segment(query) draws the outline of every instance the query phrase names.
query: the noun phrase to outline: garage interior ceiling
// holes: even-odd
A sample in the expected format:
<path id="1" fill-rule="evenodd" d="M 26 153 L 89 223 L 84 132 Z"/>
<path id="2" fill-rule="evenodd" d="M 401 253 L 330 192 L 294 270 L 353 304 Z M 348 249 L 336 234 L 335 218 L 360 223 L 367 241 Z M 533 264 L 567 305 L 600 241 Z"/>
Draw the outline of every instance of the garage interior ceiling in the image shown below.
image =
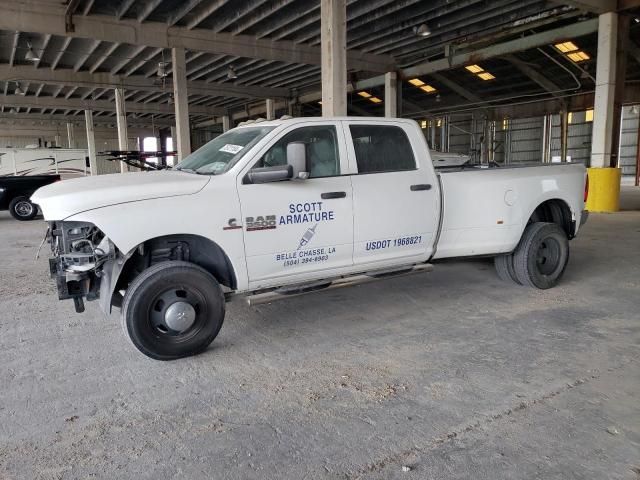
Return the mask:
<path id="1" fill-rule="evenodd" d="M 117 42 L 109 32 L 114 25 L 160 32 L 169 39 L 214 36 L 202 51 L 187 46 L 190 116 L 192 123 L 209 121 L 219 115 L 251 112 L 268 97 L 302 102 L 297 114 L 320 115 L 321 108 L 313 94 L 320 91 L 320 2 L 316 0 L 243 1 L 219 0 L 122 0 L 112 1 L 70 0 L 65 6 L 54 0 L 38 0 L 12 5 L 21 20 L 21 31 L 9 30 L 11 20 L 0 20 L 0 89 L 3 95 L 0 109 L 3 119 L 11 115 L 79 119 L 85 106 L 93 109 L 97 121 L 115 118 L 114 84 L 125 87 L 128 115 L 138 122 L 173 118 L 170 47 L 141 34 L 139 43 Z M 571 40 L 590 58 L 576 63 L 549 44 L 472 61 L 494 77 L 487 80 L 459 65 L 417 77 L 434 89 L 429 92 L 409 83 L 406 77 L 402 83 L 402 116 L 425 117 L 448 111 L 478 109 L 518 101 L 565 97 L 594 90 L 597 31 L 574 38 L 570 33 L 573 25 L 594 19 L 598 15 L 560 2 L 513 0 L 435 0 L 348 0 L 347 5 L 348 46 L 351 56 L 349 80 L 356 88 L 348 95 L 349 114 L 383 116 L 385 102 L 375 103 L 357 93 L 368 78 L 381 76 L 384 61 L 398 71 L 530 36 L 550 30 L 566 28 L 566 40 Z M 630 59 L 627 63 L 627 82 L 640 81 L 639 22 L 631 21 Z M 33 12 L 46 12 L 51 20 L 45 28 L 29 20 Z M 82 24 L 102 25 L 90 39 L 83 36 Z M 384 99 L 384 87 L 380 84 L 364 90 L 373 96 Z M 425 24 L 432 34 L 422 37 L 414 32 Z M 158 77 L 159 63 L 163 64 L 166 77 Z"/>

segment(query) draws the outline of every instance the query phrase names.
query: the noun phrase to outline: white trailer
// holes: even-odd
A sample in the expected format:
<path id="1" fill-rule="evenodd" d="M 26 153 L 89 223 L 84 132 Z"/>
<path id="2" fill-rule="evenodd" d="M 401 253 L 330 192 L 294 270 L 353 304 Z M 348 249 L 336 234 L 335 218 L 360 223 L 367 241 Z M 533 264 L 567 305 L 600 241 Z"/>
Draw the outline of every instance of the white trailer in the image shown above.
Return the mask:
<path id="1" fill-rule="evenodd" d="M 79 149 L 37 148 L 0 148 L 0 176 L 13 176 L 58 174 L 64 179 L 86 176 L 91 173 L 86 160 L 88 154 L 87 150 Z"/>

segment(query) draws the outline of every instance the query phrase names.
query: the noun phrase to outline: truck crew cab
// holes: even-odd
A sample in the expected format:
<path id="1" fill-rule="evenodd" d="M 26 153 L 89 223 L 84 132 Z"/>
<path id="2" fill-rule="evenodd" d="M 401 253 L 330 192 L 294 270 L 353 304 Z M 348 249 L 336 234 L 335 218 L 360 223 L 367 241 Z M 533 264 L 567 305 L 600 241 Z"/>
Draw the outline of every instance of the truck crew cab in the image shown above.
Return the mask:
<path id="1" fill-rule="evenodd" d="M 120 307 L 125 331 L 139 351 L 155 359 L 168 360 L 195 354 L 209 346 L 223 323 L 226 301 L 240 294 L 259 301 L 322 288 L 331 288 L 390 274 L 425 268 L 432 259 L 494 255 L 497 270 L 502 279 L 542 289 L 555 286 L 564 271 L 569 257 L 568 240 L 576 235 L 582 222 L 586 176 L 584 166 L 570 164 L 481 169 L 466 166 L 435 172 L 424 136 L 417 123 L 409 119 L 356 118 L 303 118 L 250 123 L 231 130 L 203 146 L 170 171 L 106 175 L 65 181 L 38 190 L 32 199 L 39 204 L 49 224 L 48 235 L 52 248 L 51 273 L 56 280 L 60 299 L 73 298 L 78 311 L 84 310 L 83 299 L 98 300 L 107 314 L 113 306 Z"/>

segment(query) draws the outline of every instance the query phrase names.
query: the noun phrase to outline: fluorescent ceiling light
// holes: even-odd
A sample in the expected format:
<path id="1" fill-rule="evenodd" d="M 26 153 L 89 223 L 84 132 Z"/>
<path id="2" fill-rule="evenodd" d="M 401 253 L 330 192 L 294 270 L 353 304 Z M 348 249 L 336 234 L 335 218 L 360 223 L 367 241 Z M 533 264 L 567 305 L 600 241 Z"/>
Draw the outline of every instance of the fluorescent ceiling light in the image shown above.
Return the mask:
<path id="1" fill-rule="evenodd" d="M 365 91 L 361 91 L 357 94 L 364 98 L 368 98 L 372 97 L 372 95 Z"/>
<path id="2" fill-rule="evenodd" d="M 579 51 L 575 52 L 566 54 L 568 58 L 575 62 L 579 62 L 584 61 L 590 59 L 589 55 L 583 51 Z"/>
<path id="3" fill-rule="evenodd" d="M 382 101 L 382 100 L 376 97 L 372 96 L 368 99 L 372 102 L 376 104 L 381 103 Z"/>
<path id="4" fill-rule="evenodd" d="M 409 79 L 409 83 L 415 86 L 419 87 L 425 84 L 424 83 L 424 82 L 417 78 L 415 78 L 410 80 Z"/>
<path id="5" fill-rule="evenodd" d="M 419 88 L 422 90 L 427 93 L 431 93 L 436 92 L 436 89 L 430 85 L 427 84 Z"/>
<path id="6" fill-rule="evenodd" d="M 472 65 L 470 65 L 465 67 L 466 69 L 472 73 L 479 73 L 484 71 L 484 69 L 478 65 L 476 64 Z"/>
<path id="7" fill-rule="evenodd" d="M 565 42 L 559 43 L 554 45 L 556 49 L 558 49 L 560 52 L 565 53 L 573 51 L 578 50 L 578 49 L 577 45 L 570 41 Z"/>
<path id="8" fill-rule="evenodd" d="M 488 72 L 481 72 L 483 73 L 479 73 L 477 76 L 484 80 L 490 80 L 495 79 L 495 76 Z"/>

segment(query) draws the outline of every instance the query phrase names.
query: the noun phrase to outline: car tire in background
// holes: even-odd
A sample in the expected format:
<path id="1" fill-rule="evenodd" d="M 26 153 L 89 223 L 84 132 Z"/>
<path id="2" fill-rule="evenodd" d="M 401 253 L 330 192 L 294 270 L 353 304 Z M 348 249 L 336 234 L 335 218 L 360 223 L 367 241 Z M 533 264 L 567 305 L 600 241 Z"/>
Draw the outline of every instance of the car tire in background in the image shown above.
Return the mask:
<path id="1" fill-rule="evenodd" d="M 24 196 L 19 196 L 12 199 L 9 204 L 9 211 L 12 216 L 16 219 L 22 221 L 32 220 L 36 216 L 38 212 L 38 207 L 30 201 L 28 197 Z"/>
<path id="2" fill-rule="evenodd" d="M 225 312 L 225 300 L 221 287 L 215 278 L 207 271 L 195 264 L 183 261 L 165 261 L 149 267 L 133 280 L 126 292 L 121 313 L 123 328 L 135 347 L 148 357 L 159 360 L 171 360 L 198 354 L 207 348 L 217 335 L 223 323 Z"/>
<path id="3" fill-rule="evenodd" d="M 562 276 L 564 272 L 569 259 L 569 245 L 566 233 L 557 223 L 538 222 L 527 225 L 514 255 L 514 268 L 516 276 L 522 284 L 541 289 L 547 289 L 556 285 Z"/>

